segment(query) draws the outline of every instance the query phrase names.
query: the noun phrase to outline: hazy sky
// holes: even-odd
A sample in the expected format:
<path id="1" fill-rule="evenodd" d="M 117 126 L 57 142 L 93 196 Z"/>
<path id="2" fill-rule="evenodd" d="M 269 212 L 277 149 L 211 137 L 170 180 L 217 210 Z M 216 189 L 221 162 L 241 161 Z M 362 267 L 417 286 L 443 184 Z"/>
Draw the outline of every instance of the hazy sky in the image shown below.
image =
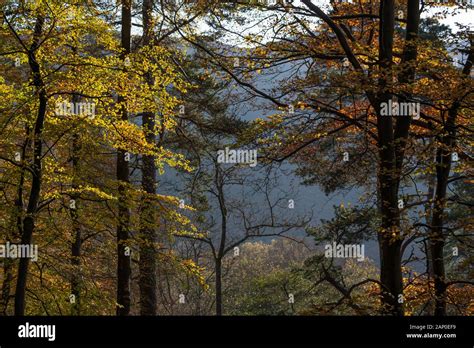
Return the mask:
<path id="1" fill-rule="evenodd" d="M 422 14 L 422 18 L 432 17 L 436 16 L 442 24 L 450 26 L 453 31 L 457 32 L 459 29 L 456 23 L 470 27 L 474 32 L 474 6 L 469 9 L 461 9 L 457 6 L 452 7 L 440 6 L 432 7 L 426 7 Z M 263 19 L 259 14 L 260 12 L 257 8 L 254 13 L 248 13 L 249 17 L 254 19 L 254 23 L 239 27 L 235 22 L 232 29 L 242 35 L 257 35 L 262 34 L 262 25 L 258 25 L 257 22 Z M 242 40 L 242 38 L 227 32 L 225 41 L 230 45 L 243 46 L 249 45 L 250 43 Z M 329 0 L 313 0 L 313 3 L 317 5 L 325 11 L 329 11 L 331 7 Z M 210 28 L 202 21 L 198 21 L 198 28 L 204 31 Z M 293 0 L 293 5 L 297 6 L 306 7 L 300 0 Z M 264 1 L 271 6 L 272 0 L 259 0 L 262 4 Z M 261 23 L 267 23 L 264 19 Z"/>

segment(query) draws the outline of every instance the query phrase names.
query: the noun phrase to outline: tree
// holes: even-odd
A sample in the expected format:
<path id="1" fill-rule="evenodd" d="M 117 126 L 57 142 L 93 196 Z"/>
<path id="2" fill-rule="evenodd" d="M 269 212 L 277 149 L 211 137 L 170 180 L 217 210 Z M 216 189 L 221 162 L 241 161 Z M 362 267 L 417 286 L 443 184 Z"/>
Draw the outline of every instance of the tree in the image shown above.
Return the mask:
<path id="1" fill-rule="evenodd" d="M 405 233 L 402 228 L 402 215 L 406 211 L 404 199 L 400 195 L 400 187 L 406 175 L 406 153 L 415 140 L 414 127 L 426 127 L 427 113 L 421 112 L 421 120 L 414 120 L 412 113 L 397 118 L 385 115 L 384 106 L 395 100 L 400 103 L 418 102 L 428 95 L 419 93 L 417 87 L 424 82 L 418 69 L 425 61 L 420 60 L 420 49 L 423 57 L 430 54 L 430 46 L 420 46 L 419 30 L 420 16 L 419 1 L 383 1 L 379 4 L 365 1 L 355 4 L 331 3 L 331 11 L 325 12 L 311 0 L 302 0 L 303 6 L 291 5 L 262 8 L 261 23 L 268 23 L 266 35 L 241 35 L 221 21 L 210 22 L 219 30 L 223 30 L 249 45 L 251 54 L 240 56 L 243 62 L 237 69 L 228 64 L 232 56 L 214 45 L 195 44 L 211 58 L 216 70 L 222 71 L 253 95 L 269 101 L 285 112 L 257 125 L 268 135 L 265 144 L 270 151 L 268 158 L 279 162 L 289 159 L 306 162 L 305 150 L 313 148 L 327 137 L 337 136 L 344 137 L 349 133 L 363 132 L 368 144 L 377 155 L 377 198 L 381 221 L 378 233 L 381 256 L 380 286 L 384 312 L 396 315 L 403 315 L 403 304 L 398 300 L 403 294 L 402 269 L 402 255 Z M 275 68 L 285 63 L 291 66 L 293 78 L 278 88 L 264 90 L 253 82 L 252 78 L 263 70 L 275 75 Z M 342 61 L 342 70 L 338 69 Z"/>
<path id="2" fill-rule="evenodd" d="M 123 166 L 128 166 L 126 159 L 133 154 L 152 156 L 159 166 L 188 167 L 183 157 L 147 142 L 143 128 L 127 116 L 138 114 L 144 110 L 160 110 L 166 120 L 162 127 L 171 128 L 177 100 L 169 94 L 165 87 L 172 83 L 177 90 L 184 90 L 184 84 L 173 68 L 169 52 L 159 46 L 124 58 L 116 33 L 108 20 L 111 9 L 104 5 L 90 6 L 54 2 L 33 4 L 12 4 L 2 8 L 1 55 L 7 64 L 3 64 L 0 93 L 8 103 L 1 113 L 4 136 L 1 142 L 2 178 L 4 193 L 2 199 L 2 236 L 16 244 L 39 245 L 39 260 L 31 270 L 29 257 L 21 257 L 15 292 L 15 314 L 22 315 L 29 313 L 89 313 L 94 311 L 109 314 L 110 274 L 101 268 L 114 260 L 101 254 L 112 255 L 110 226 L 123 225 L 125 215 L 117 212 L 125 209 L 135 216 L 141 191 L 114 179 L 114 148 L 125 154 Z M 158 205 L 164 219 L 172 219 L 168 233 L 194 231 L 188 220 L 176 213 L 178 202 L 173 197 L 154 195 L 153 203 Z M 2 310 L 7 313 L 13 275 L 13 263 L 3 263 L 7 276 L 2 285 Z M 126 245 L 118 243 L 122 250 L 129 246 L 131 252 L 138 236 L 128 233 L 137 229 L 135 220 L 130 220 L 126 230 L 120 228 L 119 241 L 127 232 Z M 118 267 L 119 297 L 128 301 L 127 289 L 129 281 L 127 268 Z M 151 71 L 156 82 L 146 89 L 144 76 Z M 127 263 L 131 257 L 119 252 L 121 260 Z M 27 277 L 32 271 L 31 283 L 27 287 Z M 154 56 L 153 64 L 142 64 Z M 122 315 L 129 309 L 119 306 Z M 34 302 L 27 307 L 26 297 Z M 70 262 L 58 262 L 64 258 Z M 101 295 L 103 308 L 99 306 Z"/>

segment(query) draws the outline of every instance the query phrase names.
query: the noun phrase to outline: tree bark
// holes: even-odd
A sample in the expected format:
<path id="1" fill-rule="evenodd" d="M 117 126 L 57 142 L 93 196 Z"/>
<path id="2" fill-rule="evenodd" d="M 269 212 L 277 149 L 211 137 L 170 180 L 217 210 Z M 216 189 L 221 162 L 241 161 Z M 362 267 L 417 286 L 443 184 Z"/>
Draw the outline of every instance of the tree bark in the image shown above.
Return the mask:
<path id="1" fill-rule="evenodd" d="M 140 311 L 141 315 L 156 315 L 157 306 L 156 281 L 156 259 L 157 253 L 155 245 L 156 239 L 156 213 L 151 196 L 156 194 L 156 175 L 157 171 L 154 156 L 144 155 L 142 159 L 142 188 L 145 193 L 142 199 L 142 208 L 140 218 L 141 222 L 140 259 L 139 265 L 140 273 L 139 288 L 140 286 Z M 153 43 L 152 11 L 153 7 L 153 0 L 144 0 L 142 9 L 143 23 L 143 45 L 147 46 Z M 147 142 L 153 144 L 156 142 L 155 131 L 155 116 L 154 112 L 144 112 L 142 115 L 142 124 Z M 153 78 L 150 72 L 146 76 L 147 82 L 151 87 L 153 84 Z"/>
<path id="2" fill-rule="evenodd" d="M 225 254 L 225 249 L 227 234 L 227 210 L 225 201 L 223 177 L 220 174 L 220 167 L 218 163 L 215 163 L 215 184 L 217 189 L 218 195 L 219 207 L 221 215 L 221 231 L 220 242 L 219 247 L 215 256 L 215 273 L 216 281 L 215 279 L 216 290 L 215 288 L 216 293 L 215 297 L 216 303 L 216 315 L 221 316 L 223 312 L 222 299 L 222 259 Z"/>
<path id="3" fill-rule="evenodd" d="M 398 185 L 399 179 L 397 175 L 393 120 L 389 117 L 380 115 L 380 103 L 388 103 L 392 96 L 388 91 L 393 80 L 392 72 L 393 58 L 394 12 L 394 0 L 382 0 L 380 6 L 379 49 L 379 55 L 381 74 L 379 81 L 379 90 L 376 103 L 378 136 L 379 160 L 378 183 L 380 194 L 381 226 L 382 230 L 378 236 L 381 253 L 381 261 L 380 280 L 384 287 L 381 296 L 383 312 L 394 315 L 403 315 L 403 306 L 399 301 L 399 296 L 403 294 L 403 290 L 401 266 L 401 246 L 402 242 L 400 232 L 400 212 L 398 206 Z"/>
<path id="4" fill-rule="evenodd" d="M 141 234 L 140 247 L 140 259 L 139 263 L 140 275 L 139 285 L 140 289 L 140 311 L 142 315 L 156 315 L 157 300 L 156 289 L 156 259 L 157 253 L 155 245 L 156 241 L 156 228 L 154 225 L 156 222 L 156 213 L 153 204 L 153 200 L 150 196 L 156 193 L 155 185 L 156 175 L 155 157 L 146 155 L 148 156 L 143 156 L 142 175 L 142 187 L 145 195 L 142 199 L 142 209 L 140 215 Z M 154 113 L 143 113 L 143 124 L 147 133 L 146 137 L 148 142 L 152 142 L 155 140 L 152 134 L 154 126 Z"/>
<path id="5" fill-rule="evenodd" d="M 434 202 L 432 213 L 430 241 L 430 253 L 433 272 L 435 296 L 435 316 L 446 316 L 446 293 L 444 257 L 444 247 L 445 243 L 444 228 L 444 211 L 446 203 L 446 195 L 450 170 L 452 162 L 451 154 L 455 142 L 456 130 L 455 123 L 457 112 L 458 104 L 457 101 L 448 112 L 448 117 L 443 131 L 444 133 L 440 139 L 441 146 L 437 149 L 436 158 L 436 186 Z"/>
<path id="6" fill-rule="evenodd" d="M 444 217 L 446 202 L 446 198 L 449 176 L 452 164 L 452 156 L 453 150 L 456 144 L 456 118 L 461 104 L 459 100 L 455 100 L 448 111 L 448 116 L 444 125 L 442 134 L 439 138 L 440 145 L 437 150 L 436 157 L 436 187 L 432 213 L 430 243 L 430 255 L 433 272 L 435 296 L 435 310 L 434 315 L 439 316 L 446 316 L 446 290 L 447 292 L 444 256 L 445 235 L 444 232 Z M 465 76 L 469 76 L 474 60 L 474 55 L 473 44 L 472 41 L 470 51 L 462 72 Z"/>
<path id="7" fill-rule="evenodd" d="M 15 200 L 15 209 L 12 218 L 12 226 L 16 227 L 11 234 L 7 236 L 6 242 L 12 242 L 12 240 L 18 240 L 23 235 L 23 218 L 24 204 L 23 200 L 25 177 L 26 171 L 25 167 L 27 152 L 31 143 L 31 132 L 28 126 L 25 129 L 25 139 L 22 145 L 21 158 L 21 168 L 19 181 L 17 189 L 17 196 Z M 2 315 L 7 315 L 9 311 L 9 304 L 11 297 L 12 284 L 14 280 L 14 261 L 9 259 L 4 259 L 3 262 L 4 276 L 1 293 L 1 308 Z"/>
<path id="8" fill-rule="evenodd" d="M 451 167 L 451 150 L 439 148 L 436 157 L 436 167 L 437 185 L 435 195 L 434 206 L 432 216 L 430 241 L 431 261 L 433 272 L 435 296 L 435 316 L 446 316 L 446 287 L 445 282 L 444 251 L 445 239 L 443 231 L 444 221 L 444 210 L 446 199 L 446 193 L 449 174 Z"/>
<path id="9" fill-rule="evenodd" d="M 128 186 L 130 182 L 129 175 L 129 164 L 126 158 L 126 151 L 120 148 L 117 152 L 117 162 L 116 175 L 118 183 L 118 214 L 117 237 L 117 255 L 118 259 L 117 268 L 117 315 L 124 316 L 129 315 L 130 311 L 130 290 L 131 266 L 130 253 L 126 252 L 127 245 L 129 237 L 130 221 L 130 211 L 128 203 Z M 131 49 L 131 0 L 123 0 L 122 5 L 121 32 L 121 45 L 124 50 L 122 58 L 129 54 Z M 125 99 L 120 96 L 119 101 L 123 103 L 122 112 L 122 120 L 128 121 L 128 111 L 125 105 Z"/>
<path id="10" fill-rule="evenodd" d="M 215 288 L 216 293 L 215 297 L 216 305 L 216 316 L 222 316 L 222 259 L 220 258 L 216 258 L 215 261 Z"/>
<path id="11" fill-rule="evenodd" d="M 35 124 L 33 132 L 33 158 L 31 167 L 32 175 L 32 181 L 25 218 L 23 220 L 23 227 L 21 239 L 21 244 L 31 244 L 35 225 L 35 216 L 37 212 L 38 204 L 40 196 L 42 181 L 42 170 L 41 166 L 42 156 L 42 134 L 46 115 L 47 101 L 47 97 L 42 78 L 39 64 L 36 59 L 36 50 L 39 46 L 41 36 L 43 31 L 44 19 L 40 14 L 37 18 L 34 29 L 33 42 L 28 53 L 28 59 L 33 79 L 33 84 L 38 95 L 39 105 Z M 29 258 L 20 258 L 17 276 L 15 299 L 15 316 L 23 316 L 25 312 L 25 299 L 29 262 Z"/>
<path id="12" fill-rule="evenodd" d="M 71 268 L 72 272 L 70 281 L 71 293 L 74 297 L 74 303 L 72 303 L 71 313 L 74 315 L 81 315 L 81 260 L 82 234 L 79 218 L 79 212 L 78 214 L 79 204 L 78 206 L 79 195 L 75 193 L 70 196 L 75 202 L 75 207 L 70 210 L 72 221 L 72 225 L 73 229 L 72 233 L 71 256 Z M 79 136 L 77 132 L 73 134 L 72 149 L 72 159 L 73 173 L 72 188 L 76 190 L 79 186 L 78 181 L 78 177 L 80 170 L 80 156 L 81 146 Z M 73 102 L 75 103 L 79 102 L 79 97 L 75 94 L 73 97 Z"/>

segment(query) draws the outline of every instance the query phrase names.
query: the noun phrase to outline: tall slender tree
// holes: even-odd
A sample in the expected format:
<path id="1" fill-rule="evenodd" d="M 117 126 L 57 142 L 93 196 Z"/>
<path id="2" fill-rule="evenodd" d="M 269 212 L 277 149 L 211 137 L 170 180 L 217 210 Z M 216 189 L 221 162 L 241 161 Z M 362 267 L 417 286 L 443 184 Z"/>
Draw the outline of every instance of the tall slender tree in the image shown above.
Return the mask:
<path id="1" fill-rule="evenodd" d="M 157 305 L 156 270 L 157 254 L 155 245 L 157 228 L 156 209 L 153 198 L 156 193 L 156 177 L 157 171 L 154 155 L 144 155 L 142 159 L 142 188 L 144 193 L 142 199 L 141 216 L 140 214 L 141 224 L 140 231 L 141 235 L 140 246 L 140 313 L 143 315 L 156 315 Z M 142 6 L 143 30 L 142 44 L 145 48 L 153 44 L 153 0 L 144 0 Z M 142 124 L 145 134 L 145 138 L 148 143 L 152 144 L 156 144 L 155 115 L 154 111 L 145 111 L 142 115 Z M 147 72 L 145 80 L 148 85 L 152 88 L 154 83 L 153 77 L 151 72 Z"/>
<path id="2" fill-rule="evenodd" d="M 125 149 L 118 149 L 117 154 L 116 171 L 116 175 L 118 182 L 118 212 L 117 237 L 117 315 L 124 316 L 129 315 L 131 302 L 130 295 L 131 267 L 131 250 L 129 245 L 130 229 L 130 212 L 128 192 L 130 182 L 129 163 L 130 155 Z M 121 6 L 122 11 L 121 22 L 121 36 L 122 58 L 124 62 L 130 59 L 128 56 L 131 51 L 132 2 L 131 0 L 123 0 Z M 125 96 L 119 96 L 119 102 L 122 103 L 122 121 L 128 122 L 128 115 L 127 100 Z M 124 64 L 126 69 L 128 64 Z"/>
<path id="3" fill-rule="evenodd" d="M 36 52 L 40 44 L 44 26 L 44 19 L 43 14 L 39 12 L 34 26 L 33 41 L 28 51 L 28 61 L 31 71 L 33 83 L 35 87 L 39 105 L 33 132 L 33 153 L 31 166 L 32 170 L 32 181 L 26 211 L 26 215 L 22 222 L 23 228 L 21 238 L 21 244 L 26 245 L 31 245 L 35 226 L 35 219 L 40 198 L 42 179 L 43 137 L 42 137 L 46 115 L 47 101 L 47 97 L 40 66 L 36 56 Z M 22 257 L 18 267 L 15 297 L 15 315 L 25 315 L 25 299 L 27 283 L 28 269 L 30 259 L 26 257 Z"/>

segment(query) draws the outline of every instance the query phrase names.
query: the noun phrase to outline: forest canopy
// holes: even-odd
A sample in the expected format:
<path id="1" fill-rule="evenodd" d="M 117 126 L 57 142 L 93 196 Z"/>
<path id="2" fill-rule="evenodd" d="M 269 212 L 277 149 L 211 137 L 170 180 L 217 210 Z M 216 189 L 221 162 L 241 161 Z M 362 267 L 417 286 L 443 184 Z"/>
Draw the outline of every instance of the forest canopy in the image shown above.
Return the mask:
<path id="1" fill-rule="evenodd" d="M 470 1 L 370 0 L 336 1 L 308 0 L 141 0 L 37 0 L 0 0 L 0 279 L 0 315 L 218 315 L 460 315 L 474 315 L 473 123 L 474 105 L 474 32 L 472 23 L 455 19 L 474 14 Z"/>

